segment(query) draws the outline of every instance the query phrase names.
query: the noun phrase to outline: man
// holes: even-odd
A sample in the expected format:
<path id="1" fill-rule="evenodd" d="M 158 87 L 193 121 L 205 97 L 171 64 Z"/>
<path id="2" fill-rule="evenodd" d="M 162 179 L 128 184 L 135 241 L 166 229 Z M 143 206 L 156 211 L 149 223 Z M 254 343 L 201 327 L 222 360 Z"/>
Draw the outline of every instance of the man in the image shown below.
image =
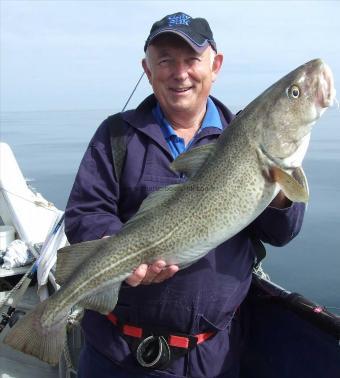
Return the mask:
<path id="1" fill-rule="evenodd" d="M 118 304 L 110 318 L 93 311 L 86 311 L 82 324 L 86 340 L 79 366 L 79 377 L 170 377 L 239 377 L 240 340 L 234 314 L 246 295 L 250 284 L 255 252 L 250 239 L 251 235 L 275 245 L 282 245 L 290 241 L 300 230 L 304 211 L 303 205 L 290 203 L 280 192 L 270 206 L 247 228 L 186 269 L 179 271 L 177 266 L 165 266 L 165 261 L 157 261 L 150 266 L 143 264 L 137 267 L 121 288 Z M 153 25 L 145 46 L 146 55 L 142 63 L 154 93 L 141 103 L 138 108 L 121 114 L 126 130 L 126 150 L 123 169 L 119 179 L 114 167 L 109 129 L 115 126 L 112 117 L 104 121 L 93 137 L 82 161 L 66 209 L 66 233 L 71 243 L 100 238 L 117 233 L 121 227 L 138 209 L 143 199 L 154 190 L 167 185 L 183 182 L 184 178 L 170 170 L 169 165 L 178 155 L 188 149 L 214 141 L 233 118 L 232 114 L 220 101 L 208 95 L 222 65 L 223 57 L 219 52 L 207 21 L 201 18 L 192 18 L 182 12 L 164 17 Z M 176 342 L 190 340 L 189 344 L 179 346 Z"/>

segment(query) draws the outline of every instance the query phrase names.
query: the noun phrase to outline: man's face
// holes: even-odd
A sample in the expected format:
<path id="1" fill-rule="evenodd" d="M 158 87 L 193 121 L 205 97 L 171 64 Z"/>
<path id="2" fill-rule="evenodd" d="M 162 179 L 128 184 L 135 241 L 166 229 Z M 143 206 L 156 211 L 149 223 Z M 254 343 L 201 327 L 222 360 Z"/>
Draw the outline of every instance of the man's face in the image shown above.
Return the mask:
<path id="1" fill-rule="evenodd" d="M 215 79 L 222 63 L 223 57 L 221 54 L 214 54 L 210 46 L 205 49 L 203 53 L 198 53 L 191 48 L 182 38 L 169 34 L 164 34 L 156 39 L 148 48 L 147 55 L 147 61 L 143 59 L 143 67 L 153 88 L 154 93 L 166 115 L 170 118 L 180 112 L 185 112 L 195 114 L 204 107 L 211 89 L 212 83 Z"/>

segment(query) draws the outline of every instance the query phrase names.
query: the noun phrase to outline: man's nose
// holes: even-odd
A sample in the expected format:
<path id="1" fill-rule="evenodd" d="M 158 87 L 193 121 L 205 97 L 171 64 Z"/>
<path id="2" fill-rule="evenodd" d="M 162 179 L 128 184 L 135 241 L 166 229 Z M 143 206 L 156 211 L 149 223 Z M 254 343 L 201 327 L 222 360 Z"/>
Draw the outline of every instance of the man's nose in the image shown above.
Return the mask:
<path id="1" fill-rule="evenodd" d="M 186 79 L 188 76 L 188 70 L 189 68 L 186 62 L 180 61 L 176 61 L 173 68 L 173 75 L 175 79 L 180 80 Z"/>

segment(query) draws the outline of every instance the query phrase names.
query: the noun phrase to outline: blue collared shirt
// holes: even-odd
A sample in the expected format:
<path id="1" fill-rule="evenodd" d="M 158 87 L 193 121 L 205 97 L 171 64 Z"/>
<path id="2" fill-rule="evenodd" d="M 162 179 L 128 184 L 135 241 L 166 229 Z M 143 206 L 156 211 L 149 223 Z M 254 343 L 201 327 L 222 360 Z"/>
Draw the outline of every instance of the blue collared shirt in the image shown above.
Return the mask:
<path id="1" fill-rule="evenodd" d="M 191 142 L 186 146 L 183 138 L 179 137 L 176 132 L 168 121 L 165 117 L 158 102 L 152 111 L 155 118 L 157 122 L 160 126 L 170 150 L 174 158 L 174 159 L 187 150 L 191 143 Z M 216 106 L 209 96 L 208 98 L 206 112 L 202 122 L 202 124 L 196 135 L 203 129 L 207 127 L 214 127 L 218 128 L 222 130 L 222 124 L 219 113 Z"/>

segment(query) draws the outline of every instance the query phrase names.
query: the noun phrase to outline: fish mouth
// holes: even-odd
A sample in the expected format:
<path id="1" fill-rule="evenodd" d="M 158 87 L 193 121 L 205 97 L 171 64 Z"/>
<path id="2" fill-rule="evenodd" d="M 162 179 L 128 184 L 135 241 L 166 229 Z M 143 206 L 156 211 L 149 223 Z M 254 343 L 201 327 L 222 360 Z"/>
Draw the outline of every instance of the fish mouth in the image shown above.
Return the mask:
<path id="1" fill-rule="evenodd" d="M 325 63 L 321 61 L 319 79 L 318 91 L 317 96 L 317 101 L 321 109 L 322 108 L 326 108 L 333 105 L 335 100 L 336 92 L 334 85 L 334 80 L 332 72 L 329 66 Z"/>

